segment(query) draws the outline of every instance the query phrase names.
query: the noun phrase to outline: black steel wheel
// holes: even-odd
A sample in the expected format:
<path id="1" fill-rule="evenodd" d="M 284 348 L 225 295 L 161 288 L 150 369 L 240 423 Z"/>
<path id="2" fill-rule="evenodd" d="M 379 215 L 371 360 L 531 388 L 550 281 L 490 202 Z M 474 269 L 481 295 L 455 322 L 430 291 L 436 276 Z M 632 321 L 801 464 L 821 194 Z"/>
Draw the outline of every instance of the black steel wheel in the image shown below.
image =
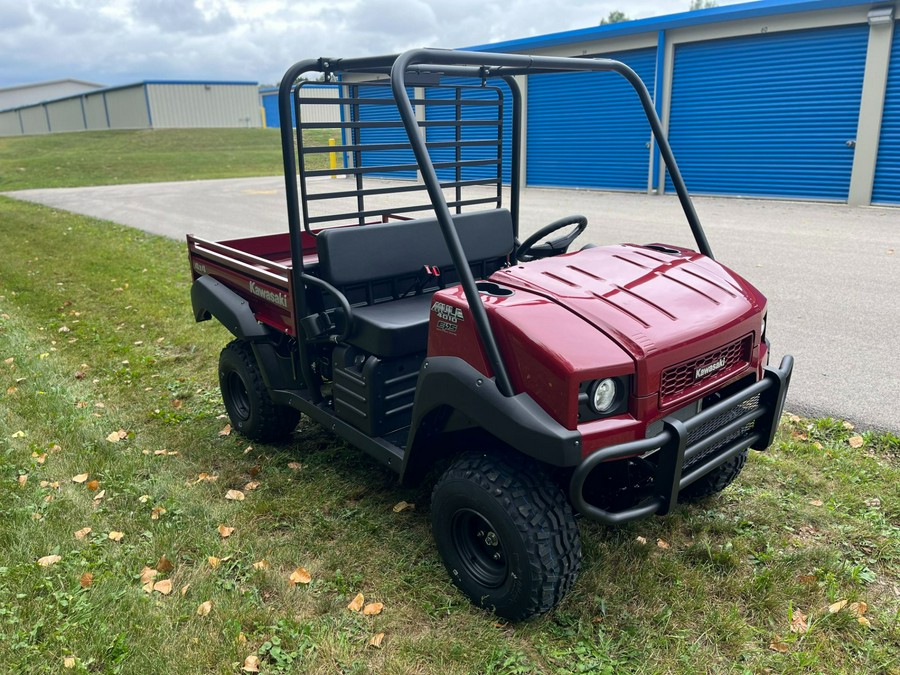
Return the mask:
<path id="1" fill-rule="evenodd" d="M 462 456 L 440 478 L 432 493 L 432 528 L 439 553 L 455 585 L 477 605 L 490 609 L 503 618 L 518 621 L 546 612 L 558 604 L 571 587 L 579 571 L 581 558 L 580 537 L 572 510 L 561 490 L 536 463 L 515 458 L 470 453 Z"/>
<path id="2" fill-rule="evenodd" d="M 242 340 L 234 340 L 221 351 L 219 365 L 219 381 L 224 404 L 233 428 L 252 440 L 262 442 L 269 442 L 283 439 L 291 433 L 299 421 L 300 413 L 293 408 L 277 405 L 272 401 L 264 382 L 251 347 L 248 343 Z"/>
<path id="3" fill-rule="evenodd" d="M 689 503 L 698 501 L 720 492 L 730 485 L 738 476 L 746 463 L 749 451 L 745 450 L 740 453 L 720 466 L 680 491 L 678 501 Z"/>

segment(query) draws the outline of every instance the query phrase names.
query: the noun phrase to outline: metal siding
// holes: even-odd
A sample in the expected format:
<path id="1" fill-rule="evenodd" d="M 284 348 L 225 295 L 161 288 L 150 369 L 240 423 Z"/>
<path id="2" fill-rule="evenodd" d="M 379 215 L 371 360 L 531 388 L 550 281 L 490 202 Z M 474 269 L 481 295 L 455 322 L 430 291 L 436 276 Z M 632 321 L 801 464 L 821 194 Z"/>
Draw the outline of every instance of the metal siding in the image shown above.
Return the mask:
<path id="1" fill-rule="evenodd" d="M 529 75 L 528 94 L 527 184 L 532 185 L 571 186 L 623 190 L 647 190 L 650 155 L 648 147 L 651 131 L 636 93 L 628 82 L 618 74 L 610 72 Z M 648 48 L 602 55 L 625 62 L 635 71 L 654 96 L 657 48 Z"/>
<path id="2" fill-rule="evenodd" d="M 23 132 L 25 135 L 49 133 L 46 113 L 42 105 L 30 107 L 20 109 Z"/>
<path id="3" fill-rule="evenodd" d="M 143 83 L 129 87 L 105 92 L 109 118 L 109 128 L 118 129 L 149 128 L 148 113 Z"/>
<path id="4" fill-rule="evenodd" d="M 0 112 L 0 136 L 7 136 L 20 135 L 22 134 L 17 111 L 11 110 L 12 111 Z"/>
<path id="5" fill-rule="evenodd" d="M 258 90 L 257 85 L 219 84 L 162 84 L 152 83 L 146 85 L 154 128 L 260 127 L 261 123 L 259 111 Z"/>
<path id="6" fill-rule="evenodd" d="M 103 99 L 103 94 L 93 94 L 84 96 L 84 107 L 88 130 L 103 130 L 108 128 L 105 109 Z"/>
<path id="7" fill-rule="evenodd" d="M 54 132 L 81 131 L 85 129 L 84 118 L 79 98 L 72 98 L 45 104 L 46 106 L 50 121 L 50 128 Z"/>
<path id="8" fill-rule="evenodd" d="M 779 33 L 771 33 L 677 45 L 675 53 L 669 128 L 669 137 L 689 191 L 699 193 L 847 200 L 854 150 L 846 144 L 856 136 L 868 39 L 868 25 L 862 24 Z M 673 189 L 667 176 L 666 190 Z"/>
<path id="9" fill-rule="evenodd" d="M 486 89 L 462 89 L 464 99 L 498 100 L 498 92 L 502 99 L 503 110 L 502 129 L 502 182 L 509 184 L 511 179 L 512 135 L 512 94 L 507 84 L 500 80 L 492 80 Z M 497 120 L 496 109 L 492 107 L 468 107 L 462 106 L 462 118 L 468 120 Z M 497 138 L 496 130 L 491 127 L 464 127 L 461 140 L 481 140 Z M 462 172 L 462 180 L 468 180 L 496 177 L 496 166 L 465 167 Z M 426 106 L 426 120 L 445 120 L 454 119 L 456 115 L 455 106 Z M 461 160 L 489 159 L 496 156 L 496 147 L 482 148 L 461 148 Z M 433 127 L 427 129 L 426 139 L 431 142 L 455 140 L 455 127 Z M 455 96 L 454 89 L 432 87 L 425 90 L 426 98 L 448 99 Z M 432 162 L 455 161 L 454 149 L 434 149 L 430 151 Z M 443 78 L 441 84 L 479 86 L 481 81 L 462 78 Z M 455 169 L 443 169 L 438 171 L 439 179 L 448 181 L 455 180 Z"/>
<path id="10" fill-rule="evenodd" d="M 894 27 L 886 93 L 882 119 L 882 123 L 873 190 L 872 201 L 878 203 L 900 203 L 900 21 Z"/>
<path id="11" fill-rule="evenodd" d="M 305 104 L 302 111 L 304 122 L 340 122 L 340 106 L 323 104 Z M 280 117 L 278 111 L 278 92 L 274 91 L 261 93 L 262 106 L 265 111 L 267 128 L 280 128 Z M 301 87 L 300 92 L 301 98 L 339 98 L 339 85 L 306 85 Z M 296 127 L 295 114 L 292 108 L 292 127 Z"/>

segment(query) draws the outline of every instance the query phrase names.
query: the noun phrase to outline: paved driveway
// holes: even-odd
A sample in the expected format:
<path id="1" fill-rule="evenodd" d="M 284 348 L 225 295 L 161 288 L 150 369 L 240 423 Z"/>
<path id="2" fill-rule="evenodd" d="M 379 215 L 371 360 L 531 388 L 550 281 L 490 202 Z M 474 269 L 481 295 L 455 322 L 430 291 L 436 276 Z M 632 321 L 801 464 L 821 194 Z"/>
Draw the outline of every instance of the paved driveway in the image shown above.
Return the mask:
<path id="1" fill-rule="evenodd" d="M 878 428 L 900 432 L 900 208 L 852 208 L 842 205 L 699 197 L 694 201 L 716 257 L 758 286 L 770 300 L 768 333 L 773 345 L 773 361 L 790 352 L 797 358 L 788 409 L 799 414 L 845 418 L 864 428 Z M 282 178 L 259 178 L 68 189 L 20 191 L 10 196 L 109 220 L 179 240 L 188 232 L 208 238 L 224 239 L 286 230 Z M 582 212 L 591 224 L 581 241 L 601 243 L 658 241 L 694 245 L 676 198 L 591 191 L 528 188 L 522 196 L 522 233 L 526 235 L 560 216 Z M 322 180 L 318 189 L 348 189 L 345 180 Z"/>

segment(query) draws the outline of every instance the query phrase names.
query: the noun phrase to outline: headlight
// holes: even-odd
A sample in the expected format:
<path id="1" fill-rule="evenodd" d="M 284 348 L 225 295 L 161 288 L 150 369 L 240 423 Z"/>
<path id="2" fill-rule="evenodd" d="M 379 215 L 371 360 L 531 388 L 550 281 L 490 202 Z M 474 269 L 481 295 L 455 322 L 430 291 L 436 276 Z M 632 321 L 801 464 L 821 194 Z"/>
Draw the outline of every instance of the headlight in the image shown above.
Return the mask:
<path id="1" fill-rule="evenodd" d="M 610 378 L 597 381 L 593 384 L 589 393 L 589 402 L 594 411 L 601 414 L 610 410 L 615 404 L 618 398 L 618 387 L 616 381 Z"/>

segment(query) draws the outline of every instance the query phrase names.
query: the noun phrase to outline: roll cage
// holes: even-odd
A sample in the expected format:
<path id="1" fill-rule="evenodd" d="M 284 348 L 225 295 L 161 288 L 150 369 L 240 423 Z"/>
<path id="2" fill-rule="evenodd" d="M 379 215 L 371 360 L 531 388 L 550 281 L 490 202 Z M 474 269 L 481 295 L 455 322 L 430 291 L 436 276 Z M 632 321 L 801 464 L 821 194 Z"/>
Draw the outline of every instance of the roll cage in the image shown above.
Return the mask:
<path id="1" fill-rule="evenodd" d="M 364 225 L 367 216 L 387 218 L 391 210 L 366 209 L 365 197 L 425 189 L 430 203 L 412 206 L 405 210 L 433 209 L 457 273 L 500 394 L 509 397 L 516 393 L 499 349 L 453 221 L 451 206 L 459 213 L 463 206 L 492 201 L 499 208 L 502 198 L 502 116 L 496 123 L 498 140 L 466 141 L 460 138 L 462 100 L 456 93 L 455 139 L 431 144 L 418 131 L 430 121 L 417 118 L 414 104 L 423 102 L 410 96 L 409 87 L 439 86 L 441 78 L 472 78 L 485 87 L 490 83 L 504 83 L 509 89 L 513 105 L 510 189 L 510 209 L 515 233 L 518 237 L 522 98 L 516 77 L 538 74 L 582 72 L 614 72 L 624 77 L 637 94 L 700 252 L 713 258 L 710 248 L 646 86 L 630 67 L 611 59 L 549 57 L 417 48 L 399 55 L 348 59 L 314 59 L 297 62 L 285 73 L 279 88 L 279 108 L 291 255 L 291 286 L 301 290 L 307 284 L 321 285 L 321 281 L 303 271 L 303 236 L 316 235 L 311 224 L 335 220 L 350 213 L 316 218 L 309 215 L 307 180 L 314 172 L 306 171 L 304 157 L 312 153 L 339 152 L 358 158 L 361 152 L 360 133 L 370 124 L 357 116 L 358 98 L 343 95 L 346 87 L 371 85 L 390 88 L 393 101 L 375 96 L 374 105 L 395 104 L 400 119 L 371 124 L 380 128 L 402 128 L 407 136 L 403 143 L 389 142 L 373 146 L 386 152 L 404 148 L 412 151 L 422 183 L 416 186 L 363 189 L 362 174 L 375 171 L 355 163 L 348 171 L 356 177 L 356 190 L 346 191 L 340 195 L 356 199 L 358 225 Z M 351 112 L 337 124 L 303 122 L 300 77 L 307 73 L 322 73 L 326 81 L 337 81 L 342 85 L 338 103 Z M 460 159 L 460 147 L 479 144 L 497 147 L 496 176 L 480 180 L 463 180 L 461 169 L 474 162 Z M 339 126 L 345 136 L 337 147 L 303 147 L 303 128 Z M 307 340 L 298 321 L 299 365 L 305 382 L 312 383 L 317 379 L 311 368 Z M 496 197 L 478 200 L 462 200 L 461 188 L 476 184 L 496 184 Z M 303 318 L 309 314 L 305 292 L 294 292 L 294 316 Z M 435 162 L 429 152 L 442 148 L 455 149 L 453 160 L 443 163 Z M 436 166 L 455 169 L 455 180 L 441 182 Z M 443 189 L 454 188 L 455 199 L 449 203 Z M 317 387 L 310 387 L 314 402 L 322 399 Z M 297 125 L 296 146 L 292 125 L 286 122 L 294 117 Z M 402 163 L 388 168 L 414 168 Z"/>

